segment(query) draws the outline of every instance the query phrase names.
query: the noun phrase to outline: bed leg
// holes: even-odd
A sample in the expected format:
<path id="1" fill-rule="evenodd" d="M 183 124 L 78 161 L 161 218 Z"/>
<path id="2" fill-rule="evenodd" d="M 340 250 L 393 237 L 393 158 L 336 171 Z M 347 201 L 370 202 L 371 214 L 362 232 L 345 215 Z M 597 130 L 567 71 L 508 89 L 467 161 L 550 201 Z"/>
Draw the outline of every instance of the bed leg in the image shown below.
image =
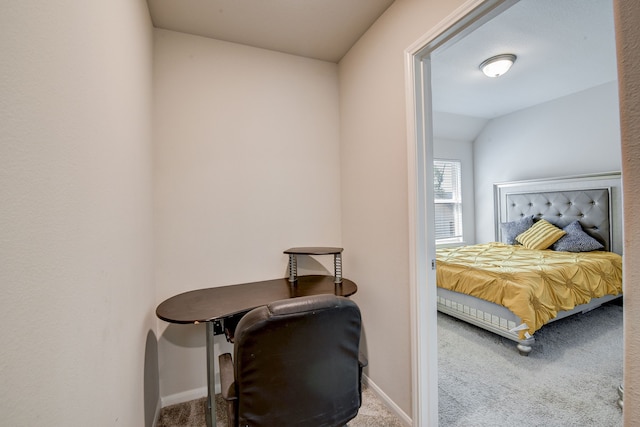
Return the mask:
<path id="1" fill-rule="evenodd" d="M 618 388 L 618 392 L 619 398 L 617 401 L 618 406 L 622 409 L 623 409 L 624 403 L 623 404 L 624 390 L 623 385 L 620 385 Z"/>
<path id="2" fill-rule="evenodd" d="M 527 345 L 522 344 L 518 343 L 520 344 L 517 344 L 517 348 L 521 356 L 528 356 L 531 351 L 532 351 L 532 347 Z"/>

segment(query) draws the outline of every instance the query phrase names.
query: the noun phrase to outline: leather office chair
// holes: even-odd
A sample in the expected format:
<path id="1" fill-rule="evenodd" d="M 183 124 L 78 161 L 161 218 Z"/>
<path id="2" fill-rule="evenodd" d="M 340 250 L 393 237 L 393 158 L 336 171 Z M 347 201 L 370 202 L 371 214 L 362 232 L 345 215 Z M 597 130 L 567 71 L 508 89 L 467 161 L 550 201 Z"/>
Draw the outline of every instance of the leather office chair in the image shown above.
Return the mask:
<path id="1" fill-rule="evenodd" d="M 349 299 L 332 295 L 317 295 L 277 301 L 251 311 L 240 320 L 235 331 L 234 352 L 235 367 L 229 352 L 219 356 L 222 396 L 226 400 L 229 426 L 341 426 L 356 416 L 361 403 L 361 374 L 366 362 L 359 362 L 359 344 L 361 329 L 361 318 L 358 306 Z"/>

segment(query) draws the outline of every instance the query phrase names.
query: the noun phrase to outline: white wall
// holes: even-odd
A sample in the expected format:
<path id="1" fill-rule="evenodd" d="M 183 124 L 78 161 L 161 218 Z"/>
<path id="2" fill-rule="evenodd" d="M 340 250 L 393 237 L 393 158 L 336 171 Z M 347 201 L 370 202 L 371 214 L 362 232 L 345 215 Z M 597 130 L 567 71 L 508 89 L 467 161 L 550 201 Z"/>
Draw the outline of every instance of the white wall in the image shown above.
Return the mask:
<path id="1" fill-rule="evenodd" d="M 404 51 L 460 5 L 463 1 L 437 0 L 396 0 L 341 61 L 339 66 L 341 126 L 342 224 L 346 276 L 358 283 L 359 291 L 353 298 L 359 305 L 363 314 L 365 340 L 364 349 L 369 359 L 368 375 L 401 410 L 411 417 L 411 366 L 408 208 L 407 129 L 405 89 Z"/>
<path id="2" fill-rule="evenodd" d="M 621 167 L 620 132 L 617 81 L 603 85 L 491 120 L 479 135 L 474 144 L 476 231 L 477 243 L 495 240 L 494 226 L 493 183 L 508 181 L 556 177 L 614 171 L 619 171 Z"/>
<path id="3" fill-rule="evenodd" d="M 475 244 L 475 225 L 474 172 L 473 145 L 472 141 L 457 140 L 438 138 L 434 138 L 433 153 L 434 159 L 457 160 L 461 161 L 462 199 L 463 243 L 468 245 Z"/>
<path id="4" fill-rule="evenodd" d="M 0 281 L 2 288 L 0 295 L 0 424 L 8 426 L 132 426 L 151 425 L 158 397 L 154 309 L 155 296 L 152 278 L 151 121 L 152 32 L 146 2 L 127 0 L 96 2 L 73 0 L 50 2 L 25 0 L 1 3 L 0 19 Z"/>
<path id="5" fill-rule="evenodd" d="M 163 30 L 155 30 L 155 213 L 157 302 L 186 290 L 286 277 L 288 257 L 282 251 L 294 246 L 341 246 L 341 230 L 338 85 L 336 64 Z M 206 378 L 204 326 L 170 325 L 160 321 L 160 351 L 161 393 L 167 403 L 185 398 L 179 393 L 204 392 Z M 315 269 L 333 274 L 333 257 L 317 257 L 324 268 L 301 258 L 298 272 L 303 275 Z M 222 337 L 215 337 L 219 352 L 231 349 Z M 344 275 L 349 278 L 350 265 L 344 264 Z"/>

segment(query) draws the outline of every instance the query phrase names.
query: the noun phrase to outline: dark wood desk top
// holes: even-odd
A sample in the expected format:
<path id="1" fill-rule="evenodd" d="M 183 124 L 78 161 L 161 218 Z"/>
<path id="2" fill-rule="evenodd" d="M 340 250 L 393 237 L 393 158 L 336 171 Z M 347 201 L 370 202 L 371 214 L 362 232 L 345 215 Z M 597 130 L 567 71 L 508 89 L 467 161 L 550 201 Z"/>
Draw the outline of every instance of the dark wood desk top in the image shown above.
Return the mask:
<path id="1" fill-rule="evenodd" d="M 306 255 L 320 255 L 339 254 L 343 252 L 343 248 L 333 247 L 296 247 L 294 248 L 290 248 L 284 251 L 285 254 Z"/>
<path id="2" fill-rule="evenodd" d="M 341 284 L 334 284 L 334 276 L 310 275 L 298 277 L 296 283 L 291 283 L 285 278 L 189 291 L 172 297 L 161 303 L 156 310 L 156 314 L 159 318 L 168 322 L 186 324 L 213 321 L 236 315 L 281 299 L 321 294 L 333 294 L 347 297 L 357 292 L 357 287 L 354 282 L 343 278 Z"/>

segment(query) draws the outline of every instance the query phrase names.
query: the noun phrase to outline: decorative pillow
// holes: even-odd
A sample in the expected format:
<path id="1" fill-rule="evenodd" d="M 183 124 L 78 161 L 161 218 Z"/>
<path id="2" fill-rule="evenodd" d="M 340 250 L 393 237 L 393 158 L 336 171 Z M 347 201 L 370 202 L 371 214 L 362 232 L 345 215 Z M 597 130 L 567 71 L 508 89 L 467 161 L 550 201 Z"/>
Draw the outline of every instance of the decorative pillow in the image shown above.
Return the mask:
<path id="1" fill-rule="evenodd" d="M 508 244 L 512 245 L 516 244 L 516 237 L 530 228 L 533 224 L 533 216 L 527 216 L 515 221 L 507 222 L 500 223 L 502 242 Z"/>
<path id="2" fill-rule="evenodd" d="M 531 228 L 516 237 L 516 240 L 521 243 L 527 248 L 532 249 L 546 249 L 567 233 L 545 220 L 541 219 L 534 224 Z"/>
<path id="3" fill-rule="evenodd" d="M 585 252 L 602 249 L 605 247 L 601 243 L 583 231 L 579 221 L 576 220 L 563 228 L 566 234 L 553 244 L 552 249 L 556 251 L 581 252 Z"/>

